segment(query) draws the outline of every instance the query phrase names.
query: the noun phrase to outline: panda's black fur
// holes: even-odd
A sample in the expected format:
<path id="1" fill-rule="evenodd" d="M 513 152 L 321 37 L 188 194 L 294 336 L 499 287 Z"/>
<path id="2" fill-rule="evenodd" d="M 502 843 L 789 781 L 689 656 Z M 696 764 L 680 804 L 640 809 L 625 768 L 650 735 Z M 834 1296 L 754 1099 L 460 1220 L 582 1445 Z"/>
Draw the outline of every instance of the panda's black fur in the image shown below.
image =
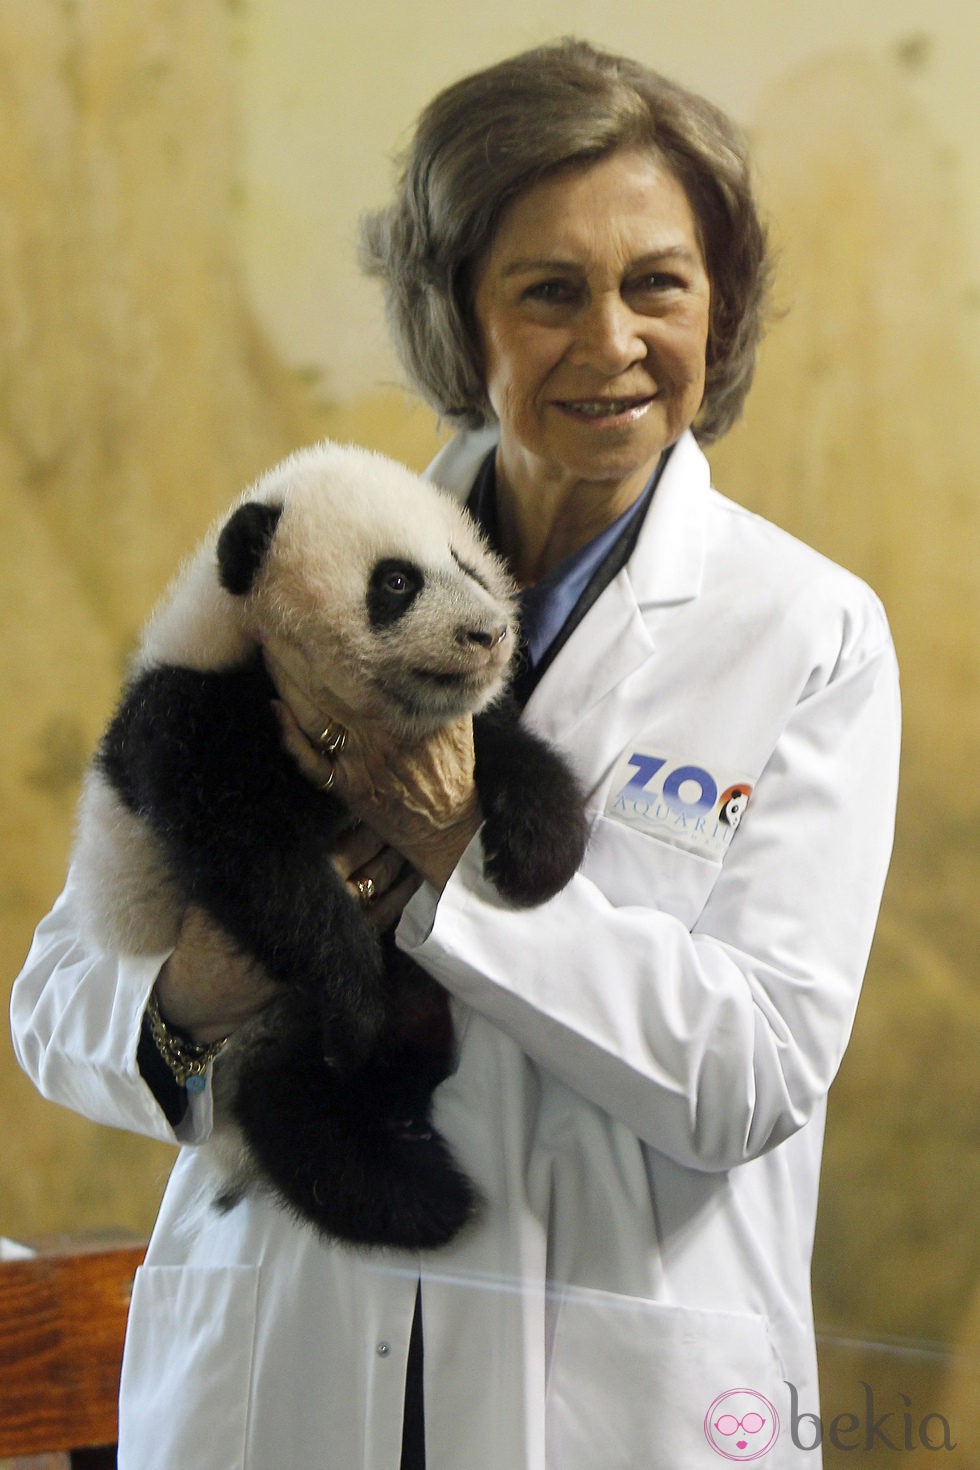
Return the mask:
<path id="1" fill-rule="evenodd" d="M 568 881 L 583 857 L 586 829 L 578 784 L 558 754 L 518 724 L 518 710 L 502 695 L 514 633 L 512 592 L 499 566 L 455 503 L 391 462 L 358 450 L 323 444 L 276 467 L 212 536 L 151 624 L 136 670 L 96 755 L 80 822 L 81 871 L 101 868 L 84 899 L 96 931 L 133 950 L 171 944 L 184 903 L 197 903 L 283 987 L 259 1018 L 240 1029 L 215 1067 L 216 1112 L 229 1111 L 238 1139 L 217 1192 L 229 1207 L 253 1184 L 269 1186 L 282 1204 L 329 1236 L 361 1244 L 426 1248 L 447 1243 L 471 1216 L 479 1198 L 431 1121 L 432 1092 L 452 1068 L 452 1032 L 446 997 L 439 987 L 370 924 L 329 861 L 351 818 L 337 794 L 314 790 L 285 751 L 272 703 L 277 694 L 257 645 L 282 637 L 316 663 L 327 637 L 341 637 L 327 663 L 344 663 L 346 640 L 329 619 L 350 621 L 351 669 L 334 674 L 348 704 L 363 696 L 374 717 L 389 708 L 391 728 L 416 736 L 468 709 L 474 712 L 475 777 L 482 808 L 485 873 L 506 902 L 525 905 L 546 901 Z M 433 664 L 399 678 L 399 639 L 410 656 Z M 333 526 L 341 543 L 327 570 L 316 563 Z M 347 586 L 347 611 L 330 606 L 338 584 Z M 387 511 L 398 524 L 391 533 L 371 520 Z M 386 677 L 372 680 L 373 662 L 384 663 Z M 437 626 L 451 614 L 462 620 L 450 629 Z"/>

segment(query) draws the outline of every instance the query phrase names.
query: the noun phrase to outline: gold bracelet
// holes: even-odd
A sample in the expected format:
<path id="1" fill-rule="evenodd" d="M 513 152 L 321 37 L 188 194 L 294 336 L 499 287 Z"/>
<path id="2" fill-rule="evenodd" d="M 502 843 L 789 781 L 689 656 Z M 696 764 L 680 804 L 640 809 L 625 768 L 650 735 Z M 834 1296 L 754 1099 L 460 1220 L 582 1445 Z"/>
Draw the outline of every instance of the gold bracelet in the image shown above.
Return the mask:
<path id="1" fill-rule="evenodd" d="M 192 1092 L 202 1092 L 206 1084 L 205 1075 L 208 1067 L 226 1046 L 228 1037 L 209 1043 L 197 1044 L 179 1035 L 168 1027 L 160 1012 L 158 999 L 155 990 L 151 992 L 147 1010 L 151 1033 L 159 1054 L 179 1085 Z"/>

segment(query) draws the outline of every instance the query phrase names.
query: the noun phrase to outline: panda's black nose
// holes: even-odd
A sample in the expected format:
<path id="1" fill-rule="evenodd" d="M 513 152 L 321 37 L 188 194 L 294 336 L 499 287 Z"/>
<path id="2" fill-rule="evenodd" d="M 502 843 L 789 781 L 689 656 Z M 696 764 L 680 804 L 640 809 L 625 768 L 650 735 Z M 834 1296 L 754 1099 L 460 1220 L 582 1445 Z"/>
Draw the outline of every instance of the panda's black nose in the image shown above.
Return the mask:
<path id="1" fill-rule="evenodd" d="M 494 649 L 507 636 L 508 626 L 504 624 L 492 629 L 470 629 L 462 631 L 460 641 L 473 643 L 488 649 Z"/>

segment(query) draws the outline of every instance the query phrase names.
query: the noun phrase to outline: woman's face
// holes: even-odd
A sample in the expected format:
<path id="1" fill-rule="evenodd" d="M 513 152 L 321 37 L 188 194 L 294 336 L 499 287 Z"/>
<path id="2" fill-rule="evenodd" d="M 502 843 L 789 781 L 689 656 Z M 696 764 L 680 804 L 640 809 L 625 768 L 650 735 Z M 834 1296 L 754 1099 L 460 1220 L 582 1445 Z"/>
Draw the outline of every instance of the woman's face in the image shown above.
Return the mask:
<path id="1" fill-rule="evenodd" d="M 513 487 L 585 481 L 604 484 L 626 503 L 642 489 L 660 453 L 691 425 L 703 397 L 710 289 L 694 218 L 682 185 L 654 155 L 620 151 L 590 166 L 563 171 L 532 187 L 510 206 L 476 275 L 475 307 L 488 397 L 500 421 L 502 466 Z"/>

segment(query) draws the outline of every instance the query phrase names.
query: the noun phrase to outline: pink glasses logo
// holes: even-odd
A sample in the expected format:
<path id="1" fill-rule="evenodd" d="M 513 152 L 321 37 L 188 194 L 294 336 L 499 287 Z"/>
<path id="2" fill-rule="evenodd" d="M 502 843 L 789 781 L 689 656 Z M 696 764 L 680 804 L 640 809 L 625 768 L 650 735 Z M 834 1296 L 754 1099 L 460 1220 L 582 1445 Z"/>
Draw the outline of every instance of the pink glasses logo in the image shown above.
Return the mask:
<path id="1" fill-rule="evenodd" d="M 722 1393 L 710 1405 L 705 1416 L 704 1431 L 709 1444 L 721 1456 L 732 1461 L 743 1463 L 759 1459 L 771 1450 L 779 1434 L 779 1418 L 773 1403 L 756 1391 L 744 1388 L 733 1388 Z"/>

